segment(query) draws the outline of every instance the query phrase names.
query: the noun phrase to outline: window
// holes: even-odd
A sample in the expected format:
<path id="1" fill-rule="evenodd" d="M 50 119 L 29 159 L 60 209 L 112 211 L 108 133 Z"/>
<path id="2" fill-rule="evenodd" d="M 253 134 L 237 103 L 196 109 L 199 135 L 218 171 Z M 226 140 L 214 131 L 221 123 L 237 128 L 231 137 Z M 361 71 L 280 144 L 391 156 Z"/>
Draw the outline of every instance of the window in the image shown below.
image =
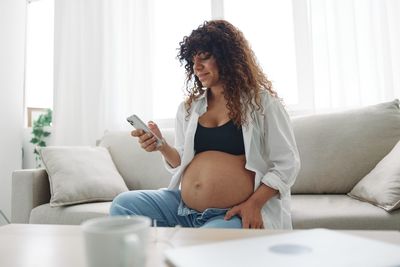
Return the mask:
<path id="1" fill-rule="evenodd" d="M 297 84 L 293 26 L 292 4 L 291 0 L 283 0 L 279 1 L 269 0 L 260 1 L 254 0 L 243 1 L 239 0 L 211 0 L 207 1 L 197 0 L 187 0 L 183 2 L 179 0 L 164 1 L 160 0 L 154 0 L 154 46 L 154 90 L 152 94 L 154 119 L 174 119 L 177 106 L 183 99 L 184 79 L 184 69 L 176 58 L 179 43 L 182 39 L 206 20 L 220 18 L 224 18 L 231 22 L 241 30 L 249 41 L 264 71 L 272 82 L 278 93 L 288 106 L 298 104 L 298 89 Z M 26 77 L 25 88 L 25 117 L 28 117 L 28 110 L 33 110 L 53 108 L 53 68 L 54 24 L 54 0 L 32 0 L 28 1 L 27 17 Z"/>
<path id="2" fill-rule="evenodd" d="M 25 125 L 29 125 L 28 116 L 31 112 L 27 112 L 33 110 L 53 108 L 53 62 L 54 28 L 54 0 L 41 0 L 39 1 L 28 1 L 27 10 L 26 62 L 25 81 Z"/>
<path id="3" fill-rule="evenodd" d="M 154 102 L 154 117 L 159 118 L 171 118 L 175 116 L 176 108 L 182 99 L 182 91 L 184 87 L 184 71 L 176 58 L 178 43 L 195 28 L 206 20 L 213 18 L 225 18 L 241 30 L 250 43 L 264 71 L 272 82 L 274 87 L 287 105 L 297 105 L 299 100 L 297 83 L 292 4 L 292 0 L 283 0 L 279 1 L 269 0 L 262 1 L 252 0 L 245 1 L 237 0 L 225 1 L 221 0 L 201 1 L 192 0 L 185 3 L 186 8 L 195 7 L 196 12 L 181 12 L 181 1 L 176 0 L 172 1 L 156 1 L 155 10 L 155 57 L 156 61 L 155 74 L 156 79 L 155 84 L 156 91 L 153 96 Z M 172 12 L 165 12 L 165 10 L 180 10 L 175 17 Z"/>
<path id="4" fill-rule="evenodd" d="M 155 44 L 154 46 L 155 50 L 154 77 L 156 77 L 154 84 L 155 91 L 153 95 L 154 107 L 154 117 L 158 119 L 174 118 L 179 103 L 183 100 L 184 80 L 185 82 L 184 68 L 180 65 L 179 61 L 176 57 L 178 52 L 179 42 L 183 41 L 183 37 L 189 35 L 192 30 L 196 28 L 206 20 L 211 18 L 211 1 L 187 0 L 184 1 L 184 6 L 188 11 L 182 12 L 182 0 L 170 0 L 168 1 L 156 1 L 155 8 Z M 195 10 L 195 12 L 190 12 L 190 10 Z M 167 10 L 172 12 L 165 12 Z"/>

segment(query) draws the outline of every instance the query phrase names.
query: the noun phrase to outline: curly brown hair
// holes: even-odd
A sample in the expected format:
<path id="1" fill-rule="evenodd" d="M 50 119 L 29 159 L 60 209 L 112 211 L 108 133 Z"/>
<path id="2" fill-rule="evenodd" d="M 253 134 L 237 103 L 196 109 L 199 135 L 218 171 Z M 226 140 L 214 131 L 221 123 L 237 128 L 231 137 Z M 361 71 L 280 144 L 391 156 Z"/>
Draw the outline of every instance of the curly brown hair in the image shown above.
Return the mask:
<path id="1" fill-rule="evenodd" d="M 197 76 L 195 76 L 193 68 L 193 57 L 199 53 L 208 53 L 215 57 L 219 72 L 219 76 L 224 86 L 224 96 L 227 101 L 227 107 L 229 111 L 229 116 L 238 127 L 246 123 L 246 115 L 250 107 L 251 112 L 262 109 L 260 101 L 260 91 L 267 91 L 273 96 L 277 97 L 277 93 L 273 90 L 271 82 L 263 72 L 248 42 L 245 38 L 242 32 L 230 23 L 224 20 L 212 20 L 206 21 L 196 29 L 192 31 L 190 35 L 184 37 L 182 42 L 179 43 L 180 47 L 177 57 L 185 69 L 186 75 L 186 88 L 187 94 L 186 105 L 186 109 L 188 116 L 192 102 L 202 95 L 206 91 Z"/>

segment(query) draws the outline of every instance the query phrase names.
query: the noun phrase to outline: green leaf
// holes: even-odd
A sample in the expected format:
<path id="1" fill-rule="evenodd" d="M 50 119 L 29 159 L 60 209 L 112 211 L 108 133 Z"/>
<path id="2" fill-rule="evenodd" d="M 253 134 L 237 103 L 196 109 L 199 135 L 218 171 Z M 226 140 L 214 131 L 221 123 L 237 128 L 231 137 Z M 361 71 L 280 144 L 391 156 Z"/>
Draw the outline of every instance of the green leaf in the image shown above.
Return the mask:
<path id="1" fill-rule="evenodd" d="M 44 125 L 49 126 L 51 122 L 51 118 L 46 116 L 43 121 L 44 123 Z"/>
<path id="2" fill-rule="evenodd" d="M 39 167 L 40 165 L 40 156 L 39 151 L 40 147 L 44 147 L 46 146 L 46 142 L 42 140 L 42 138 L 47 137 L 52 133 L 48 131 L 43 130 L 45 126 L 51 126 L 52 118 L 52 110 L 48 109 L 45 114 L 41 114 L 37 119 L 33 121 L 32 132 L 31 131 L 32 136 L 31 143 L 36 145 L 36 146 L 33 152 L 34 152 L 36 161 Z"/>
<path id="3" fill-rule="evenodd" d="M 40 141 L 38 144 L 38 146 L 43 147 L 47 146 L 45 145 L 47 144 L 43 141 Z"/>
<path id="4" fill-rule="evenodd" d="M 33 135 L 37 137 L 41 137 L 42 136 L 44 131 L 43 130 L 42 128 L 36 128 L 38 129 L 34 129 L 32 132 Z"/>

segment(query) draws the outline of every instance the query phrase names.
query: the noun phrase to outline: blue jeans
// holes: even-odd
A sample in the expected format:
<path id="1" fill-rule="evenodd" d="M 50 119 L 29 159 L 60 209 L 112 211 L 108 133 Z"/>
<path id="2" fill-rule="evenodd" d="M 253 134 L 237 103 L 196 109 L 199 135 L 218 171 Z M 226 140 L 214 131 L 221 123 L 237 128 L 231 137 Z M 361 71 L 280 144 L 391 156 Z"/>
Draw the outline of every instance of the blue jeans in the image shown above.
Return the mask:
<path id="1" fill-rule="evenodd" d="M 228 220 L 223 220 L 228 209 L 208 208 L 203 213 L 189 208 L 182 202 L 180 190 L 172 190 L 162 189 L 160 190 L 140 190 L 125 192 L 117 196 L 113 201 L 111 205 L 110 212 L 110 216 L 123 215 L 141 215 L 149 217 L 154 221 L 156 219 L 157 226 L 168 227 L 174 227 L 178 225 L 185 227 L 220 228 L 242 228 L 242 223 L 240 217 L 235 216 Z"/>

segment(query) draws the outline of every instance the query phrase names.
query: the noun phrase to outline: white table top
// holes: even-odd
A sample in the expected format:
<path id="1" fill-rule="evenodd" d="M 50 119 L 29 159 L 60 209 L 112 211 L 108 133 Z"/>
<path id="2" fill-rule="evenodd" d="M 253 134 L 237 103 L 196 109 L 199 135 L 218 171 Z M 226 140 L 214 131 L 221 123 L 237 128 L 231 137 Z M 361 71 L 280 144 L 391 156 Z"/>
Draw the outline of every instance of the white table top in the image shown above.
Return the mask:
<path id="1" fill-rule="evenodd" d="M 11 224 L 0 227 L 0 266 L 15 267 L 13 266 L 46 267 L 86 267 L 83 238 L 80 226 L 50 225 L 40 225 Z M 166 266 L 164 262 L 163 251 L 168 248 L 208 243 L 216 241 L 229 240 L 266 235 L 273 235 L 288 232 L 286 231 L 267 230 L 207 229 L 179 228 L 151 228 L 151 235 L 152 241 L 149 250 L 148 266 Z M 342 232 L 379 240 L 400 245 L 400 231 L 353 231 L 340 231 Z"/>

